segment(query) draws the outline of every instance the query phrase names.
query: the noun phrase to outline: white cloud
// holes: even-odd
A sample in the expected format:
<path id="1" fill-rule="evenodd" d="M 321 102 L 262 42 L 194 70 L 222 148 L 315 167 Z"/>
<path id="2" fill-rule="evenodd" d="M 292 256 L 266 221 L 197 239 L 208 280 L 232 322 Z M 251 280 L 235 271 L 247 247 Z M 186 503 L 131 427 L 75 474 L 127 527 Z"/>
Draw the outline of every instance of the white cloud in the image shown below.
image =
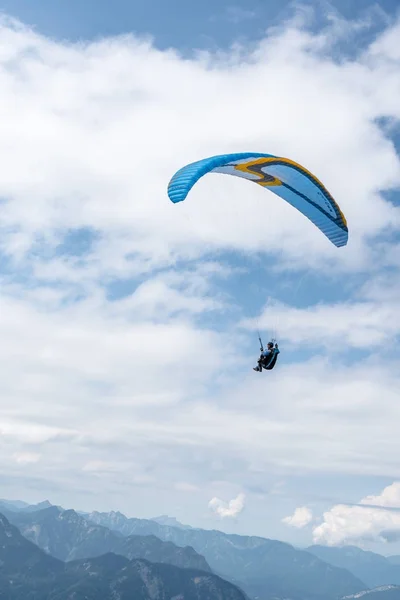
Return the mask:
<path id="1" fill-rule="evenodd" d="M 370 542 L 388 542 L 400 540 L 400 512 L 391 510 L 389 508 L 400 508 L 400 482 L 396 482 L 388 486 L 377 496 L 370 495 L 362 499 L 359 505 L 351 506 L 339 504 L 323 514 L 323 522 L 313 530 L 313 536 L 314 542 L 333 546 L 337 545 L 356 544 L 363 545 Z M 372 505 L 380 506 L 383 508 L 377 508 Z"/>
<path id="2" fill-rule="evenodd" d="M 268 305 L 258 319 L 243 322 L 243 326 L 256 329 L 260 327 L 267 330 L 277 329 L 280 341 L 289 342 L 292 346 L 308 345 L 313 347 L 320 346 L 328 347 L 334 352 L 341 353 L 345 348 L 371 349 L 393 343 L 400 334 L 400 317 L 395 297 L 384 302 L 375 299 L 370 301 L 359 301 L 355 300 L 333 304 L 319 304 L 305 308 L 297 308 L 282 304 Z"/>
<path id="3" fill-rule="evenodd" d="M 235 498 L 231 500 L 227 503 L 220 499 L 216 497 L 211 499 L 208 505 L 211 510 L 217 515 L 222 518 L 234 518 L 240 514 L 243 510 L 245 505 L 245 495 L 241 493 Z"/>
<path id="4" fill-rule="evenodd" d="M 130 252 L 149 264 L 172 260 L 177 256 L 196 256 L 216 248 L 279 250 L 294 260 L 357 264 L 368 259 L 371 250 L 366 237 L 399 224 L 398 210 L 382 198 L 376 191 L 400 183 L 400 166 L 393 147 L 373 120 L 382 114 L 380 98 L 397 82 L 397 66 L 384 54 L 378 64 L 366 55 L 344 67 L 323 57 L 325 38 L 294 28 L 275 31 L 253 52 L 239 57 L 232 66 L 229 54 L 215 62 L 211 55 L 183 62 L 174 52 L 161 52 L 132 37 L 78 46 L 62 45 L 24 30 L 13 31 L 3 24 L 2 97 L 0 107 L 6 116 L 0 146 L 5 161 L 0 178 L 0 193 L 9 200 L 2 210 L 2 222 L 9 232 L 2 241 L 16 258 L 42 235 L 51 244 L 57 242 L 57 229 L 90 225 L 101 232 L 94 266 L 103 273 L 116 268 Z M 221 150 L 261 147 L 293 157 L 320 175 L 336 195 L 349 218 L 352 237 L 347 251 L 338 252 L 297 212 L 260 188 L 222 176 L 211 176 L 199 182 L 185 206 L 172 206 L 166 195 L 167 180 L 182 163 Z M 260 136 L 260 114 L 272 115 Z M 261 92 L 260 81 L 272 79 L 274 84 Z M 243 199 L 243 193 L 251 200 L 253 211 Z M 299 93 L 304 98 L 301 104 L 294 101 Z M 235 102 L 230 101 L 235 89 Z M 390 114 L 397 115 L 395 106 Z"/>
<path id="5" fill-rule="evenodd" d="M 369 54 L 376 59 L 380 59 L 385 62 L 389 59 L 395 64 L 400 62 L 400 51 L 397 43 L 396 42 L 400 33 L 400 22 L 393 25 L 395 26 L 389 28 L 379 36 L 377 40 L 372 43 L 369 49 Z M 399 107 L 397 105 L 397 111 L 399 111 Z"/>
<path id="6" fill-rule="evenodd" d="M 381 494 L 377 495 L 371 495 L 367 496 L 360 501 L 361 504 L 367 504 L 380 506 L 384 507 L 395 508 L 400 508 L 400 481 L 398 482 L 394 482 L 392 485 L 385 487 Z"/>
<path id="7" fill-rule="evenodd" d="M 297 507 L 292 515 L 284 518 L 281 521 L 288 525 L 299 529 L 303 528 L 309 524 L 312 521 L 313 517 L 312 511 L 307 507 Z"/>

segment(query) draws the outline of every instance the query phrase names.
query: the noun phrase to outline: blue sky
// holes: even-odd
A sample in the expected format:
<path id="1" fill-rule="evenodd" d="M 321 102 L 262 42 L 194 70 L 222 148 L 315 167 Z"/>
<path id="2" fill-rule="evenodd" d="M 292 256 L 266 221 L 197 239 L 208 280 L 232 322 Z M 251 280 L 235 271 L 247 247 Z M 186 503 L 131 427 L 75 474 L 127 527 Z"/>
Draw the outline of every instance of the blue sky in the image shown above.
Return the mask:
<path id="1" fill-rule="evenodd" d="M 400 91 L 399 16 L 392 0 L 373 6 L 363 1 L 295 5 L 281 2 L 218 3 L 158 2 L 148 5 L 123 2 L 22 2 L 2 2 L 4 15 L 1 26 L 0 91 L 2 170 L 0 174 L 1 230 L 0 353 L 4 375 L 0 383 L 1 477 L 4 496 L 35 502 L 47 497 L 56 504 L 88 510 L 118 510 L 140 518 L 167 512 L 192 525 L 279 538 L 296 544 L 362 542 L 386 554 L 400 551 L 399 545 L 384 543 L 382 531 L 399 529 L 400 479 L 398 463 L 399 375 L 400 213 L 399 108 L 397 100 Z M 303 217 L 265 190 L 233 178 L 211 175 L 200 180 L 184 203 L 172 206 L 165 191 L 170 177 L 184 164 L 207 155 L 250 150 L 287 155 L 316 173 L 340 203 L 349 221 L 349 245 L 337 250 Z M 258 377 L 252 370 L 258 353 L 257 328 L 266 340 L 275 329 L 283 351 L 275 371 Z"/>
<path id="2" fill-rule="evenodd" d="M 186 52 L 198 48 L 214 49 L 245 40 L 250 43 L 263 38 L 266 28 L 280 23 L 297 4 L 286 0 L 251 0 L 243 6 L 235 1 L 218 0 L 218 2 L 207 1 L 194 3 L 183 0 L 173 0 L 167 3 L 162 0 L 154 0 L 144 3 L 139 1 L 115 0 L 112 5 L 106 0 L 87 0 L 83 3 L 78 0 L 61 0 L 55 4 L 50 0 L 43 0 L 33 3 L 29 0 L 3 0 L 0 7 L 4 13 L 9 14 L 33 26 L 40 32 L 55 38 L 66 38 L 71 40 L 88 39 L 131 33 L 149 35 L 153 37 L 157 46 L 161 48 L 174 47 Z M 361 15 L 375 3 L 368 0 L 335 0 L 331 2 L 318 2 L 304 3 L 316 9 L 315 21 L 321 21 L 327 12 L 336 12 L 346 18 L 354 19 Z M 395 0 L 379 0 L 379 8 L 392 16 L 398 7 Z"/>

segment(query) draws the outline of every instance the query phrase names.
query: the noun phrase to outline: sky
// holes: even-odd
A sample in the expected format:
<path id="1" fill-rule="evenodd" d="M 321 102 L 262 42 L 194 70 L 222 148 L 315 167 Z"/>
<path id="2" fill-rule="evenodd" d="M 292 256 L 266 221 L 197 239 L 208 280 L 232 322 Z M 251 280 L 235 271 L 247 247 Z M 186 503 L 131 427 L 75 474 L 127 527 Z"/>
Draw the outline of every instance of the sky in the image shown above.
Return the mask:
<path id="1" fill-rule="evenodd" d="M 284 540 L 301 547 L 316 543 L 336 545 L 349 543 L 390 555 L 400 552 L 400 435 L 399 303 L 400 291 L 400 50 L 400 18 L 395 2 L 282 3 L 249 1 L 244 9 L 234 2 L 166 3 L 113 2 L 62 2 L 15 0 L 1 3 L 0 42 L 0 200 L 0 365 L 0 483 L 2 498 L 49 502 L 80 510 L 120 510 L 128 516 L 149 518 L 165 513 L 193 526 Z M 336 249 L 305 217 L 268 191 L 235 178 L 212 174 L 201 179 L 184 202 L 174 206 L 167 196 L 168 181 L 180 166 L 210 155 L 244 151 L 265 152 L 292 158 L 317 175 L 338 201 L 349 223 L 349 244 Z M 257 329 L 266 341 L 275 334 L 282 350 L 275 370 L 260 375 L 252 370 L 258 355 Z"/>

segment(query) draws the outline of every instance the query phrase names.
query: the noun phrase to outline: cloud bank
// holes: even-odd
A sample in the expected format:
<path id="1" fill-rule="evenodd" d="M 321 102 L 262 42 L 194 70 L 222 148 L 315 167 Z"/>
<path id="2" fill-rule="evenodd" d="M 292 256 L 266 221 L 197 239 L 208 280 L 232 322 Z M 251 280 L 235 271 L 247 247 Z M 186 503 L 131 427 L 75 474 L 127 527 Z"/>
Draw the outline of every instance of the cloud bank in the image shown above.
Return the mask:
<path id="1" fill-rule="evenodd" d="M 360 500 L 360 504 L 356 506 L 337 505 L 323 515 L 323 523 L 314 529 L 313 534 L 314 542 L 329 545 L 343 545 L 357 543 L 362 545 L 366 542 L 394 542 L 400 540 L 400 482 L 395 482 L 388 486 L 378 496 L 370 495 Z M 394 508 L 398 511 L 388 510 Z"/>
<path id="2" fill-rule="evenodd" d="M 392 135 L 400 116 L 399 93 L 398 21 L 389 24 L 351 58 L 340 55 L 340 45 L 359 24 L 339 22 L 313 33 L 297 18 L 269 31 L 259 45 L 183 59 L 176 50 L 158 51 L 150 42 L 131 35 L 72 45 L 49 39 L 16 22 L 3 18 L 0 23 L 1 197 L 0 228 L 1 275 L 0 318 L 2 376 L 0 382 L 0 464 L 3 484 L 11 496 L 39 500 L 44 492 L 55 503 L 102 509 L 115 508 L 144 516 L 166 511 L 175 510 L 183 491 L 197 491 L 185 520 L 196 519 L 211 496 L 216 514 L 238 511 L 244 500 L 240 495 L 231 506 L 217 499 L 259 483 L 260 473 L 324 473 L 383 474 L 398 479 L 399 353 L 384 351 L 390 343 L 395 348 L 399 333 L 399 205 L 394 194 L 400 183 L 400 163 Z M 170 177 L 182 164 L 211 154 L 244 150 L 265 151 L 293 158 L 318 175 L 342 206 L 350 227 L 350 244 L 339 252 L 294 209 L 257 186 L 220 175 L 201 179 L 183 205 L 172 206 L 165 191 Z M 263 379 L 253 377 L 255 313 L 259 313 L 260 328 L 279 320 L 282 350 L 278 369 Z M 285 289 L 285 277 L 311 272 L 312 287 L 306 280 L 299 297 Z M 251 286 L 244 282 L 256 265 L 263 271 Z M 273 297 L 273 307 L 262 311 L 268 295 Z"/>
<path id="3" fill-rule="evenodd" d="M 400 482 L 397 481 L 383 489 L 379 495 L 369 495 L 363 498 L 356 505 L 340 504 L 334 505 L 331 509 L 323 513 L 320 524 L 313 526 L 313 543 L 332 546 L 359 545 L 357 546 L 368 548 L 371 543 L 392 543 L 400 541 Z M 304 506 L 295 510 L 293 516 L 281 519 L 287 525 L 299 528 L 303 528 L 313 520 L 312 512 Z"/>

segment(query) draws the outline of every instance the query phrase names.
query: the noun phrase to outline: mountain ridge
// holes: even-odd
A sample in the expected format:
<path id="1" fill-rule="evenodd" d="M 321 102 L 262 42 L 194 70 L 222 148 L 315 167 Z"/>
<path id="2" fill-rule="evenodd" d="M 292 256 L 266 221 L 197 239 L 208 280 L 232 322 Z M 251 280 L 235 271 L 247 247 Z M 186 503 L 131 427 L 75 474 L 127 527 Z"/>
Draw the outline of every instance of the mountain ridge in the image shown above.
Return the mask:
<path id="1" fill-rule="evenodd" d="M 322 597 L 326 599 L 335 596 L 339 597 L 351 592 L 357 592 L 368 587 L 365 583 L 345 569 L 338 569 L 321 560 L 316 561 L 313 555 L 303 550 L 297 550 L 289 544 L 257 536 L 242 536 L 235 534 L 228 534 L 215 530 L 205 530 L 193 528 L 188 530 L 159 524 L 147 519 L 128 518 L 120 512 L 102 513 L 94 511 L 85 517 L 91 521 L 115 529 L 124 535 L 146 535 L 150 532 L 165 541 L 169 540 L 178 545 L 190 545 L 200 554 L 204 556 L 214 572 L 238 585 L 250 596 L 263 598 L 263 590 L 266 586 L 272 587 L 276 593 L 284 596 L 303 589 L 308 596 L 318 593 L 318 587 L 323 590 Z M 288 582 L 288 572 L 294 583 Z M 337 591 L 331 594 L 331 588 Z"/>
<path id="2" fill-rule="evenodd" d="M 371 588 L 376 588 L 385 585 L 400 585 L 400 565 L 392 564 L 385 556 L 353 546 L 331 547 L 318 545 L 314 545 L 307 548 L 308 551 L 328 563 L 338 567 L 346 568 L 363 581 Z"/>
<path id="3" fill-rule="evenodd" d="M 103 555 L 123 557 L 127 560 L 147 560 L 152 564 L 171 564 L 184 569 L 200 566 L 202 572 L 212 573 L 239 587 L 251 598 L 262 600 L 289 598 L 293 600 L 337 600 L 344 597 L 357 598 L 368 594 L 368 600 L 379 596 L 398 593 L 396 582 L 387 580 L 388 573 L 397 573 L 396 556 L 386 557 L 354 547 L 346 547 L 345 551 L 355 560 L 359 560 L 360 564 L 353 564 L 348 558 L 335 561 L 329 554 L 332 550 L 324 546 L 310 546 L 304 549 L 296 549 L 287 543 L 258 536 L 247 536 L 225 533 L 216 529 L 208 530 L 184 525 L 166 514 L 149 519 L 128 518 L 121 511 L 99 512 L 77 512 L 72 509 L 64 509 L 47 501 L 32 505 L 19 501 L 5 501 L 1 501 L 9 507 L 5 512 L 13 523 L 20 528 L 26 538 L 36 543 L 49 554 L 71 563 L 82 560 L 91 561 Z M 344 552 L 335 548 L 333 552 Z"/>
<path id="4" fill-rule="evenodd" d="M 183 548 L 176 545 L 169 541 L 165 542 L 153 535 L 143 536 L 130 535 L 126 537 L 103 526 L 91 522 L 77 513 L 73 509 L 61 510 L 56 507 L 51 507 L 35 512 L 8 513 L 7 517 L 21 532 L 28 539 L 50 554 L 61 560 L 65 561 L 96 556 L 109 552 L 123 555 L 130 559 L 139 558 L 149 559 L 153 562 L 166 562 L 182 568 L 195 568 L 207 572 L 212 571 L 204 557 L 200 555 L 192 548 L 188 546 Z"/>
<path id="5" fill-rule="evenodd" d="M 0 514 L 0 598 L 7 600 L 69 600 L 73 599 L 98 600 L 109 600 L 113 598 L 120 600 L 154 600 L 158 598 L 185 598 L 185 600 L 198 600 L 202 598 L 210 600 L 247 600 L 243 592 L 231 583 L 227 582 L 213 574 L 195 569 L 183 569 L 170 564 L 155 563 L 142 559 L 131 560 L 113 553 L 109 553 L 93 558 L 65 563 L 47 554 L 22 535 L 15 526 L 10 523 L 5 516 Z M 200 587 L 204 592 L 202 596 L 198 594 Z"/>

